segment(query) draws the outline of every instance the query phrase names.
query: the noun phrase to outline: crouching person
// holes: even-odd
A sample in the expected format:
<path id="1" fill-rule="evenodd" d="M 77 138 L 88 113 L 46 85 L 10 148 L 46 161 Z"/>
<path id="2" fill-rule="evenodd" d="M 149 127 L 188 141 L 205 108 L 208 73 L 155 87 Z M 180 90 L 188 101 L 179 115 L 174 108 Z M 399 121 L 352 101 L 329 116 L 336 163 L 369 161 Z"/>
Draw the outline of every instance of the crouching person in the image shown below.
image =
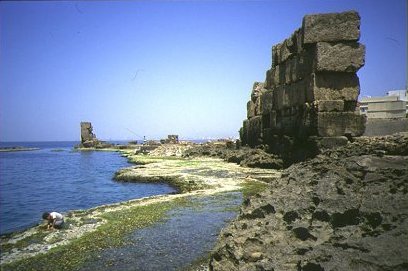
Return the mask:
<path id="1" fill-rule="evenodd" d="M 48 221 L 47 225 L 47 229 L 60 229 L 64 223 L 64 219 L 63 215 L 57 212 L 53 212 L 49 213 L 50 212 L 44 212 L 42 216 L 42 218 Z"/>

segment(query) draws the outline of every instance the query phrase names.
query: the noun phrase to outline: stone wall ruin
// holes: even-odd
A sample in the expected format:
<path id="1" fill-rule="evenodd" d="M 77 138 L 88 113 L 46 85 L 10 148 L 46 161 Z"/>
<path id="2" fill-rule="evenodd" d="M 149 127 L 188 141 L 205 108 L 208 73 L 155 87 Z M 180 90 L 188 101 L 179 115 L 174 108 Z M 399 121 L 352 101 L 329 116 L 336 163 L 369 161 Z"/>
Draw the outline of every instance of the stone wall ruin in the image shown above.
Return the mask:
<path id="1" fill-rule="evenodd" d="M 93 132 L 93 128 L 91 122 L 82 122 L 80 123 L 81 131 L 81 143 L 83 143 L 87 141 L 91 141 L 96 139 L 96 135 Z"/>
<path id="2" fill-rule="evenodd" d="M 268 150 L 274 153 L 291 152 L 296 148 L 296 144 L 313 143 L 327 146 L 347 143 L 347 139 L 362 135 L 365 129 L 365 117 L 356 112 L 357 100 L 359 93 L 359 79 L 356 73 L 364 64 L 365 54 L 365 46 L 358 42 L 360 35 L 360 15 L 354 11 L 349 12 L 310 15 L 306 15 L 303 19 L 302 27 L 297 30 L 288 38 L 282 42 L 273 46 L 272 51 L 272 67 L 266 73 L 266 82 L 254 82 L 251 98 L 247 104 L 247 118 L 243 123 L 240 133 L 242 143 L 254 147 L 262 144 L 268 146 Z"/>
<path id="3" fill-rule="evenodd" d="M 76 148 L 108 148 L 113 146 L 113 145 L 97 139 L 95 134 L 93 132 L 93 128 L 91 122 L 82 122 L 80 123 L 81 131 L 81 140 L 80 144 L 77 145 Z"/>

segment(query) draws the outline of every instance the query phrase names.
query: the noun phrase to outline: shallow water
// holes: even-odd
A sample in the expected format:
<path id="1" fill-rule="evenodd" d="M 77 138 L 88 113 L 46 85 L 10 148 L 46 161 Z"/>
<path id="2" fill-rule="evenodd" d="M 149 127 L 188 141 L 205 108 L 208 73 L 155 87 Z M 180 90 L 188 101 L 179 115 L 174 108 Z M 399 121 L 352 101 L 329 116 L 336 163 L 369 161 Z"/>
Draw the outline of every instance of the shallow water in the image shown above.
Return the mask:
<path id="1" fill-rule="evenodd" d="M 114 173 L 121 168 L 130 166 L 126 159 L 115 152 L 101 152 L 97 151 L 83 152 L 76 152 L 72 151 L 76 142 L 35 142 L 33 143 L 14 143 L 14 146 L 40 147 L 42 149 L 35 151 L 11 152 L 0 152 L 0 234 L 9 233 L 15 231 L 22 230 L 41 222 L 41 214 L 45 211 L 58 211 L 63 213 L 70 210 L 85 209 L 101 205 L 149 196 L 175 192 L 175 189 L 165 184 L 118 183 L 112 180 Z"/>
<path id="2" fill-rule="evenodd" d="M 87 262 L 80 270 L 84 271 L 99 270 L 147 270 L 178 270 L 186 268 L 199 258 L 206 257 L 215 244 L 220 230 L 232 219 L 237 215 L 237 211 L 236 207 L 240 206 L 242 199 L 241 193 L 237 192 L 204 197 L 190 198 L 191 202 L 185 206 L 174 209 L 168 213 L 168 218 L 162 222 L 150 227 L 137 230 L 127 237 L 131 244 L 120 248 L 107 249 L 95 257 L 93 261 Z"/>

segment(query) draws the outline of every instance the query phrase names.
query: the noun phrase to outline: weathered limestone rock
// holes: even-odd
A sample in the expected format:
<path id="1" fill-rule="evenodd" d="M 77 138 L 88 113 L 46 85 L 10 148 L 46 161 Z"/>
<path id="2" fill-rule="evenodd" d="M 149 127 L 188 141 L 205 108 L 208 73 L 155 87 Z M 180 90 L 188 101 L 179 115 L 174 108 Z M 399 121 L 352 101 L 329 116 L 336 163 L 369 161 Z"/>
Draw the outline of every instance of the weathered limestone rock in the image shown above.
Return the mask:
<path id="1" fill-rule="evenodd" d="M 247 119 L 243 121 L 242 131 L 241 129 L 240 132 L 241 137 L 240 138 L 242 142 L 242 145 L 247 145 L 248 143 L 248 131 L 249 123 L 249 119 Z"/>
<path id="2" fill-rule="evenodd" d="M 310 84 L 310 88 L 307 94 L 307 101 L 312 102 L 315 100 L 333 100 L 356 101 L 360 91 L 359 80 L 356 74 L 352 73 L 332 73 L 316 73 L 312 74 Z"/>
<path id="3" fill-rule="evenodd" d="M 80 123 L 81 129 L 81 141 L 82 143 L 86 141 L 90 141 L 96 139 L 96 135 L 93 132 L 93 128 L 91 122 L 82 122 Z"/>
<path id="4" fill-rule="evenodd" d="M 255 103 L 251 100 L 247 102 L 247 118 L 249 119 L 255 116 L 256 115 L 255 108 Z"/>
<path id="5" fill-rule="evenodd" d="M 264 88 L 264 83 L 260 82 L 254 82 L 252 91 L 251 96 L 251 100 L 255 103 L 258 98 L 262 93 Z"/>
<path id="6" fill-rule="evenodd" d="M 272 49 L 272 67 L 274 67 L 279 64 L 284 62 L 291 57 L 299 53 L 303 50 L 302 41 L 302 29 L 297 29 L 292 35 L 291 37 L 283 41 L 283 42 L 273 46 Z"/>
<path id="7" fill-rule="evenodd" d="M 280 86 L 275 88 L 273 92 L 273 109 L 282 110 L 287 107 L 299 106 L 303 105 L 306 101 L 306 93 L 310 83 L 306 80 L 302 80 L 287 86 Z"/>
<path id="8" fill-rule="evenodd" d="M 332 137 L 348 135 L 353 137 L 360 136 L 364 133 L 365 129 L 365 125 L 366 117 L 357 113 L 351 112 L 319 112 L 317 115 L 317 134 L 323 137 L 327 137 L 334 136 Z"/>
<path id="9" fill-rule="evenodd" d="M 256 116 L 250 119 L 249 118 L 248 127 L 248 131 L 247 135 L 248 141 L 249 146 L 253 147 L 260 144 L 261 143 L 260 138 L 261 140 L 262 126 L 262 121 L 261 116 Z"/>
<path id="10" fill-rule="evenodd" d="M 84 148 L 108 148 L 113 146 L 114 145 L 98 140 L 93 132 L 93 128 L 91 123 L 89 122 L 81 122 L 81 143 L 77 146 L 75 147 Z"/>
<path id="11" fill-rule="evenodd" d="M 255 82 L 251 95 L 251 99 L 247 106 L 247 116 L 251 121 L 246 128 L 240 134 L 246 138 L 242 141 L 252 146 L 261 145 L 273 153 L 293 153 L 303 148 L 312 155 L 316 154 L 314 146 L 334 146 L 336 142 L 341 146 L 344 142 L 344 138 L 338 139 L 339 136 L 355 137 L 363 134 L 365 120 L 354 113 L 357 103 L 357 99 L 360 91 L 359 80 L 356 73 L 364 64 L 365 52 L 365 46 L 357 42 L 360 35 L 360 17 L 357 12 L 350 12 L 309 15 L 304 17 L 302 27 L 294 32 L 290 37 L 272 47 L 272 66 L 266 73 L 265 84 Z M 324 137 L 334 137 L 334 140 L 313 140 L 309 142 L 308 138 L 313 136 Z M 286 136 L 290 140 L 283 140 Z M 256 117 L 256 121 L 251 120 Z"/>
<path id="12" fill-rule="evenodd" d="M 340 146 L 344 146 L 348 144 L 348 138 L 344 136 L 340 136 L 338 137 L 315 137 L 316 142 L 319 149 L 330 149 L 335 148 Z"/>
<path id="13" fill-rule="evenodd" d="M 273 93 L 270 89 L 269 91 L 267 91 L 260 96 L 260 110 L 262 115 L 268 114 L 271 112 L 273 104 Z"/>
<path id="14" fill-rule="evenodd" d="M 315 63 L 317 71 L 324 71 L 347 72 L 351 72 L 355 73 L 364 65 L 365 53 L 365 46 L 359 43 L 354 42 L 344 43 L 336 43 L 318 42 L 316 45 L 316 52 Z"/>
<path id="15" fill-rule="evenodd" d="M 299 54 L 294 56 L 286 61 L 278 64 L 268 71 L 267 70 L 266 83 L 265 88 L 273 88 L 277 86 L 283 85 L 287 85 L 297 81 L 301 80 L 310 75 L 313 71 L 313 53 L 306 51 L 304 51 Z"/>
<path id="16" fill-rule="evenodd" d="M 228 227 L 222 230 L 210 261 L 210 271 L 235 270 L 287 270 L 291 271 L 324 270 L 407 270 L 408 264 L 408 187 L 408 134 L 374 139 L 361 138 L 340 148 L 327 150 L 320 155 L 311 160 L 293 165 L 282 173 L 282 178 L 272 182 L 269 189 L 244 201 L 240 214 Z M 336 138 L 344 142 L 345 138 Z"/>
<path id="17" fill-rule="evenodd" d="M 319 100 L 314 102 L 315 108 L 316 106 L 317 111 L 322 112 L 340 112 L 344 111 L 344 101 L 342 100 L 322 100 L 324 101 Z"/>
<path id="18" fill-rule="evenodd" d="M 347 11 L 349 12 L 321 14 L 311 15 L 307 15 L 304 17 L 302 27 L 304 36 L 303 41 L 304 44 L 310 44 L 324 41 L 328 42 L 341 41 L 355 41 L 359 39 L 360 35 L 360 17 L 358 13 L 354 11 Z"/>

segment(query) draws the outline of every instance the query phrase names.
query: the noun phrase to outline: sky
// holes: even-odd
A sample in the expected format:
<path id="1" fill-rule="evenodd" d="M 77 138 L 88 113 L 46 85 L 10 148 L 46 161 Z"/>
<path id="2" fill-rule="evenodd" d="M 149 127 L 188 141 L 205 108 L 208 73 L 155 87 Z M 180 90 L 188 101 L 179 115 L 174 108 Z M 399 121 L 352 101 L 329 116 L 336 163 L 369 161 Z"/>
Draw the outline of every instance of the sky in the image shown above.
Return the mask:
<path id="1" fill-rule="evenodd" d="M 407 0 L 278 0 L 265 1 L 54 1 L 0 1 L 0 141 L 59 141 L 80 140 L 80 121 L 91 121 L 98 139 L 107 140 L 154 139 L 166 138 L 168 134 L 178 134 L 181 139 L 192 139 L 236 137 L 246 115 L 246 106 L 254 81 L 265 81 L 265 72 L 271 67 L 271 47 L 289 37 L 301 25 L 303 16 L 309 14 L 355 10 L 361 15 L 361 43 L 366 44 L 366 64 L 358 73 L 361 89 L 360 96 L 383 96 L 389 90 L 407 88 Z"/>

